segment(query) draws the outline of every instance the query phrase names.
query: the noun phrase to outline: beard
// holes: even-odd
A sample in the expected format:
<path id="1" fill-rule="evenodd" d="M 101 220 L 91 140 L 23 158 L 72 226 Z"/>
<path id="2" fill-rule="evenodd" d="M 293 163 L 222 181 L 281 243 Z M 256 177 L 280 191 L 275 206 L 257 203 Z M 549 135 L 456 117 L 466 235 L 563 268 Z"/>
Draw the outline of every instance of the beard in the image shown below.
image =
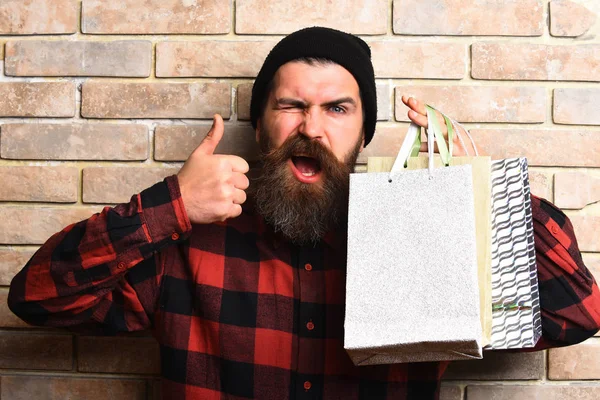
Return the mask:
<path id="1" fill-rule="evenodd" d="M 342 162 L 327 148 L 318 141 L 309 139 L 302 135 L 291 135 L 278 149 L 273 146 L 268 132 L 261 130 L 259 138 L 262 168 L 250 187 L 249 193 L 254 202 L 256 210 L 275 231 L 282 234 L 286 239 L 297 245 L 314 244 L 324 237 L 327 232 L 347 222 L 349 183 L 349 174 L 353 172 L 355 163 L 361 148 L 362 136 Z M 320 175 L 319 180 L 313 183 L 303 183 L 296 178 L 289 165 L 290 160 L 294 160 L 296 156 L 312 158 Z"/>

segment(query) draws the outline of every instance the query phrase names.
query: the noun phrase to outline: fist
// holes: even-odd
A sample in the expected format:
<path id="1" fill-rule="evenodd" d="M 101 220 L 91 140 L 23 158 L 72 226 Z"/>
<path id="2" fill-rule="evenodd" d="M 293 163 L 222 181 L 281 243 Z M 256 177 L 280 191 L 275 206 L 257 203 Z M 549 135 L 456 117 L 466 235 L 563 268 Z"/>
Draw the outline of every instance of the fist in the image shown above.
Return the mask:
<path id="1" fill-rule="evenodd" d="M 247 200 L 245 191 L 249 185 L 249 181 L 245 174 L 249 171 L 249 165 L 245 160 L 237 156 L 213 154 L 224 133 L 224 123 L 220 115 L 215 115 L 211 129 L 201 143 L 191 154 L 177 175 L 181 193 L 186 212 L 191 222 L 197 224 L 208 224 L 239 216 L 242 212 L 242 204 Z"/>

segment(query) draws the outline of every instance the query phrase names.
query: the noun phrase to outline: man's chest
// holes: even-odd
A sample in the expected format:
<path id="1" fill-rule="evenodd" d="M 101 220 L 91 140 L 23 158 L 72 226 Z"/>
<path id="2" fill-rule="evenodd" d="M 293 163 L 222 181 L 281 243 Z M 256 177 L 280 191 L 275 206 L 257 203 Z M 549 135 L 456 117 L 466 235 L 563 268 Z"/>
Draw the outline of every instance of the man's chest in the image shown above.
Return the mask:
<path id="1" fill-rule="evenodd" d="M 268 246 L 261 242 L 253 243 L 240 236 L 235 242 L 227 241 L 221 254 L 192 244 L 187 249 L 166 254 L 163 260 L 165 271 L 162 283 L 159 310 L 161 324 L 157 326 L 163 338 L 181 336 L 172 330 L 189 331 L 188 346 L 192 346 L 194 341 L 205 344 L 207 349 L 198 349 L 217 356 L 252 362 L 260 362 L 288 369 L 294 368 L 303 363 L 302 354 L 313 353 L 323 354 L 334 342 L 336 349 L 342 349 L 345 290 L 344 254 L 320 247 L 298 248 Z M 324 373 L 325 359 L 318 368 L 313 360 L 313 370 Z M 178 348 L 185 343 L 177 343 Z"/>
<path id="2" fill-rule="evenodd" d="M 355 367 L 343 347 L 345 286 L 345 255 L 323 247 L 292 249 L 249 242 L 243 237 L 238 237 L 236 246 L 226 243 L 224 247 L 191 245 L 165 254 L 162 260 L 164 271 L 155 323 L 155 334 L 161 345 L 162 374 L 173 388 L 181 385 L 216 393 L 224 393 L 243 398 L 281 399 L 320 398 L 363 398 L 359 393 L 371 393 L 367 398 L 387 398 L 393 393 L 401 393 L 407 390 L 408 365 Z M 428 382 L 427 390 L 437 390 L 438 365 L 430 365 L 416 375 Z M 372 396 L 371 387 L 383 390 L 382 397 Z M 347 393 L 346 397 L 339 397 L 341 393 Z"/>

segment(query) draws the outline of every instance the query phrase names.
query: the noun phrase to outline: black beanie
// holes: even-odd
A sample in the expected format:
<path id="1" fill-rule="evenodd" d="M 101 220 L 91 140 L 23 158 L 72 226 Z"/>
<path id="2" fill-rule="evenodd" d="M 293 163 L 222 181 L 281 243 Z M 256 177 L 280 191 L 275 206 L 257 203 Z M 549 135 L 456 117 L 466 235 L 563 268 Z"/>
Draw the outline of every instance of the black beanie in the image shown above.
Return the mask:
<path id="1" fill-rule="evenodd" d="M 376 122 L 377 110 L 376 87 L 370 49 L 364 41 L 356 36 L 333 29 L 321 27 L 312 27 L 297 31 L 283 38 L 270 52 L 257 76 L 253 86 L 250 109 L 252 126 L 256 129 L 258 120 L 260 116 L 267 86 L 274 76 L 279 67 L 293 60 L 306 57 L 324 58 L 333 61 L 348 70 L 355 78 L 360 89 L 362 103 L 364 110 L 364 124 L 365 146 L 370 142 L 374 134 Z"/>

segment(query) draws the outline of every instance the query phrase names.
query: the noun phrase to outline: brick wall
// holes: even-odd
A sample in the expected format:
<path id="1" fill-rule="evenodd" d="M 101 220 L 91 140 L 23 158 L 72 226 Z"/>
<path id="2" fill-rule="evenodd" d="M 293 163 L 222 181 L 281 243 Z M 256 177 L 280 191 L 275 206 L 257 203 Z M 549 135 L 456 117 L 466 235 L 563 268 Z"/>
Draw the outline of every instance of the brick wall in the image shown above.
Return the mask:
<path id="1" fill-rule="evenodd" d="M 82 0 L 0 1 L 0 399 L 106 399 L 157 399 L 158 348 L 148 335 L 115 338 L 75 337 L 65 332 L 28 327 L 10 313 L 6 305 L 7 288 L 13 275 L 53 232 L 102 208 L 102 204 L 115 204 L 177 170 L 208 129 L 212 113 L 221 113 L 226 120 L 225 138 L 218 150 L 256 159 L 248 108 L 252 80 L 269 50 L 282 35 L 312 24 L 327 25 L 362 35 L 372 47 L 379 92 L 379 122 L 375 139 L 359 160 L 364 163 L 369 155 L 395 155 L 407 126 L 401 94 L 415 94 L 468 124 L 477 140 L 493 157 L 528 156 L 533 192 L 554 201 L 572 217 L 587 265 L 600 277 L 600 51 L 599 1 L 483 0 L 234 0 Z M 456 363 L 449 369 L 442 396 L 444 400 L 472 399 L 600 399 L 600 337 L 577 346 L 531 354 L 490 354 L 482 361 Z"/>

